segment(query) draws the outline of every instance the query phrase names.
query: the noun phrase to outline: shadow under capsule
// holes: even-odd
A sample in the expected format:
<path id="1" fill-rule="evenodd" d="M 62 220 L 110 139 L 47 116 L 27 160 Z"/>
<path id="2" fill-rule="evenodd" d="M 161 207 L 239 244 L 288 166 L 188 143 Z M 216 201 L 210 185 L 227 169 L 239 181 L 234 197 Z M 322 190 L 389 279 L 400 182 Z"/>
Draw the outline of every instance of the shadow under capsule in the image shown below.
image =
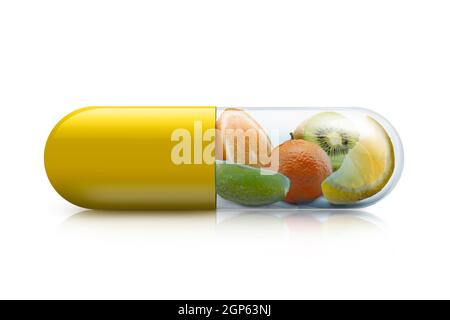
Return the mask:
<path id="1" fill-rule="evenodd" d="M 316 242 L 332 240 L 343 240 L 347 239 L 351 240 L 378 237 L 384 233 L 385 225 L 383 221 L 375 216 L 364 211 L 356 210 L 282 210 L 271 211 L 269 210 L 260 211 L 254 209 L 245 211 L 225 210 L 219 212 L 217 218 L 218 223 L 217 232 L 221 235 L 226 237 L 231 236 L 252 239 L 262 239 L 266 240 L 272 238 L 278 239 L 282 238 L 292 242 Z"/>
<path id="2" fill-rule="evenodd" d="M 63 222 L 62 227 L 65 231 L 96 237 L 133 238 L 140 238 L 160 240 L 163 239 L 199 239 L 213 236 L 216 223 L 216 211 L 114 211 L 92 210 L 84 210 L 70 217 Z"/>
<path id="3" fill-rule="evenodd" d="M 224 209 L 216 211 L 118 211 L 86 210 L 69 217 L 62 225 L 64 231 L 97 238 L 103 237 L 126 238 L 142 238 L 159 241 L 165 239 L 186 241 L 193 240 L 215 240 L 219 239 L 236 240 L 244 242 L 279 241 L 307 243 L 347 239 L 365 239 L 382 235 L 384 231 L 384 222 L 372 214 L 358 210 L 265 210 L 255 209 Z"/>

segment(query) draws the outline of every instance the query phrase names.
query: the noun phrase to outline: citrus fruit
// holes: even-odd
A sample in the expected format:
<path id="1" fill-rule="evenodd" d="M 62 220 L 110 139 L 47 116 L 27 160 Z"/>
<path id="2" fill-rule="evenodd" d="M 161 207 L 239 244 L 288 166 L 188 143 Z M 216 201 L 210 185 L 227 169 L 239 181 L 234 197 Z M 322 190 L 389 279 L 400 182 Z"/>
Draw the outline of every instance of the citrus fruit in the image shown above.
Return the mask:
<path id="1" fill-rule="evenodd" d="M 323 182 L 322 187 L 323 193 L 325 197 L 330 203 L 337 204 L 349 204 L 372 196 L 379 192 L 386 185 L 393 173 L 395 164 L 393 145 L 388 135 L 383 127 L 377 121 L 367 116 L 364 126 L 365 131 L 364 135 L 356 145 L 349 153 L 343 162 L 339 170 L 334 173 Z"/>
<path id="2" fill-rule="evenodd" d="M 241 164 L 228 163 L 221 161 L 216 161 L 216 185 L 217 193 L 225 199 L 241 204 L 251 206 L 258 206 L 270 204 L 283 200 L 289 189 L 289 179 L 283 175 L 279 173 L 262 168 L 256 168 Z"/>
<path id="3" fill-rule="evenodd" d="M 231 161 L 237 163 L 260 167 L 269 162 L 270 152 L 272 148 L 270 140 L 268 136 L 261 126 L 246 112 L 240 109 L 232 108 L 227 108 L 222 113 L 216 123 L 217 134 L 216 135 L 216 159 Z"/>
<path id="4" fill-rule="evenodd" d="M 322 195 L 321 183 L 332 173 L 331 161 L 325 151 L 320 148 L 317 144 L 303 140 L 290 140 L 283 143 L 272 151 L 272 155 L 271 168 L 278 166 L 278 171 L 290 179 L 290 189 L 284 201 L 291 203 L 300 203 L 314 200 Z"/>

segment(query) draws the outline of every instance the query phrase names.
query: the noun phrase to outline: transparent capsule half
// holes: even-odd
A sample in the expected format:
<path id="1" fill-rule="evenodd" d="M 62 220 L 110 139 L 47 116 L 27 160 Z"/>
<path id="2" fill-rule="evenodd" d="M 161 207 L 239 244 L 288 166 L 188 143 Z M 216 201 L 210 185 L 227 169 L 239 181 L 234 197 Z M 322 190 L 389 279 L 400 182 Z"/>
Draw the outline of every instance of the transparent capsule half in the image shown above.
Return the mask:
<path id="1" fill-rule="evenodd" d="M 361 108 L 220 108 L 217 115 L 216 152 L 217 157 L 216 170 L 216 184 L 218 196 L 218 207 L 233 208 L 241 206 L 263 206 L 269 208 L 334 208 L 365 207 L 374 203 L 388 194 L 399 180 L 403 166 L 403 150 L 399 136 L 390 123 L 379 115 L 369 110 Z"/>

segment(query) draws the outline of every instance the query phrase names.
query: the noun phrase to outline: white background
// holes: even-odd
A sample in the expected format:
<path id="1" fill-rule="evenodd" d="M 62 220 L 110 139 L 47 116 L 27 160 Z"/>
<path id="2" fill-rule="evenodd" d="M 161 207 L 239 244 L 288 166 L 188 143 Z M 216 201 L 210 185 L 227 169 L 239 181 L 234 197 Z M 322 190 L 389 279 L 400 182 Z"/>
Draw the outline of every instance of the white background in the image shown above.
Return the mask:
<path id="1" fill-rule="evenodd" d="M 449 130 L 450 124 L 450 5 L 448 1 L 319 1 L 131 1 L 24 1 L 0 1 L 0 99 L 1 121 L 0 196 L 0 298 L 404 298 L 450 298 Z M 275 213 L 235 214 L 231 217 L 212 214 L 145 214 L 128 216 L 86 212 L 66 202 L 55 193 L 44 174 L 43 153 L 46 138 L 57 121 L 70 111 L 88 105 L 359 106 L 373 109 L 392 121 L 403 139 L 406 160 L 404 174 L 397 187 L 387 198 L 362 212 L 349 212 L 328 218 L 313 212 L 287 219 L 278 217 Z"/>

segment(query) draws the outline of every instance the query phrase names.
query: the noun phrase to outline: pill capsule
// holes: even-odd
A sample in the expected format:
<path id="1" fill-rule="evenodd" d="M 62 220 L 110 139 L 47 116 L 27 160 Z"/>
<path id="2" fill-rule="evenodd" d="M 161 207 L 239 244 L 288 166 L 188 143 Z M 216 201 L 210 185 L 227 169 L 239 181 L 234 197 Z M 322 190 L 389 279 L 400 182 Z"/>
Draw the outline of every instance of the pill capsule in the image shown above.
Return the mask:
<path id="1" fill-rule="evenodd" d="M 227 208 L 266 208 L 270 209 L 335 208 L 364 207 L 378 201 L 391 191 L 399 179 L 403 165 L 403 151 L 399 137 L 393 128 L 385 119 L 371 111 L 358 108 L 228 108 L 195 107 L 90 107 L 77 110 L 64 117 L 53 129 L 46 143 L 44 158 L 47 175 L 55 190 L 64 198 L 77 206 L 94 209 L 125 210 L 189 210 Z"/>

